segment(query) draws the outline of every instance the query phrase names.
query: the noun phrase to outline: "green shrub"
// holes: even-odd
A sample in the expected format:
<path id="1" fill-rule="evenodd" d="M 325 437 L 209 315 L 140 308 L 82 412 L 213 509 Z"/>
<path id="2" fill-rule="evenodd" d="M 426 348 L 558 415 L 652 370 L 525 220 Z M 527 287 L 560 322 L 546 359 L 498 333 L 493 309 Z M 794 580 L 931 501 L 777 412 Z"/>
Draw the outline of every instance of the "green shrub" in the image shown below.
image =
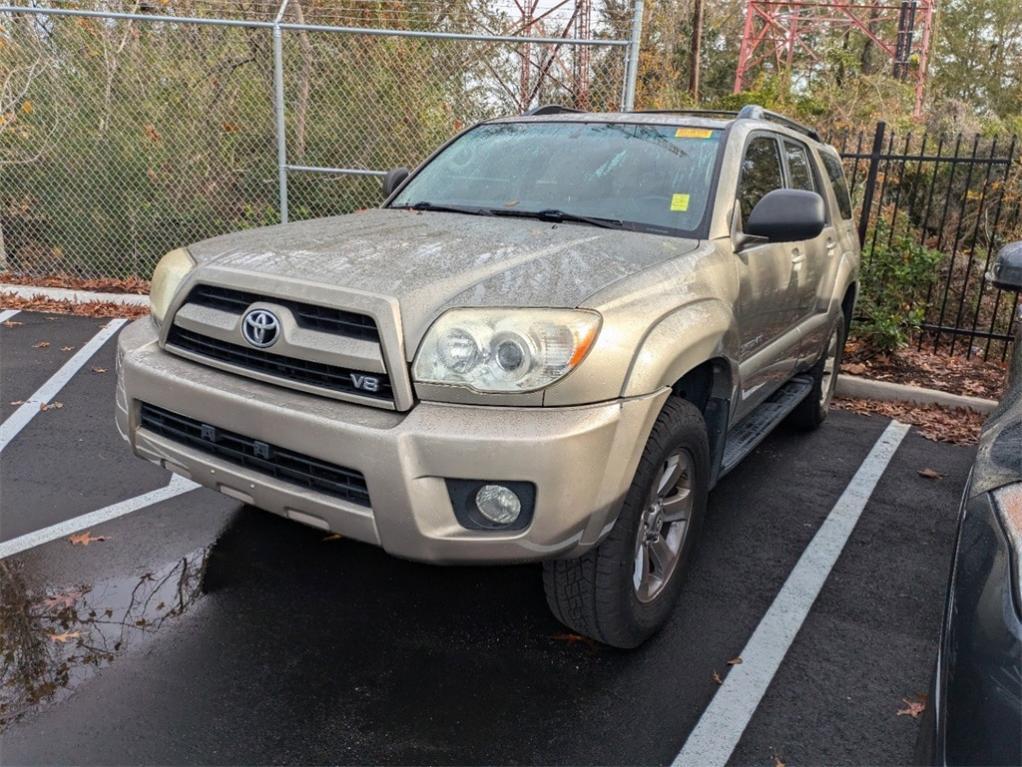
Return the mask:
<path id="1" fill-rule="evenodd" d="M 863 252 L 860 299 L 858 305 L 859 316 L 853 326 L 851 333 L 878 351 L 889 352 L 907 344 L 910 334 L 919 329 L 926 315 L 928 289 L 933 285 L 943 256 L 941 252 L 922 245 L 908 226 L 900 227 L 895 222 L 895 233 L 891 233 L 891 225 L 881 220 Z"/>

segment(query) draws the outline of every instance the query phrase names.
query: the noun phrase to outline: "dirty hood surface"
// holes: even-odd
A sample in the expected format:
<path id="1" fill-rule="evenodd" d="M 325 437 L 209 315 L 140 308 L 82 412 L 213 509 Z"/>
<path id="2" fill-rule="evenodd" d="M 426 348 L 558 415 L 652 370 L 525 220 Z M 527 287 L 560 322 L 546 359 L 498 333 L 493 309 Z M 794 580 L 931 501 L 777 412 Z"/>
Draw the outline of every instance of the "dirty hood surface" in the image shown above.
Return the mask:
<path id="1" fill-rule="evenodd" d="M 406 341 L 416 344 L 428 325 L 445 309 L 457 306 L 532 306 L 573 307 L 584 305 L 587 297 L 610 284 L 660 262 L 689 253 L 699 244 L 696 240 L 570 224 L 553 224 L 532 219 L 475 216 L 451 213 L 375 209 L 360 213 L 244 231 L 207 240 L 187 248 L 200 265 L 213 264 L 217 267 L 332 285 L 394 298 L 399 302 Z"/>

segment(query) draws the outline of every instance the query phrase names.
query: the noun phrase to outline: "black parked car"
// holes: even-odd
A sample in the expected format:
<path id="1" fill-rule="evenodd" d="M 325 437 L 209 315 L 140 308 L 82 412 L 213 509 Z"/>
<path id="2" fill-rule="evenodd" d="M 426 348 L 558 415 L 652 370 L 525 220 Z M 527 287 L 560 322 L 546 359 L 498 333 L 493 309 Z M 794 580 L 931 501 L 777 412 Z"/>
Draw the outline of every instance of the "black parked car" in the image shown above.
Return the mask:
<path id="1" fill-rule="evenodd" d="M 974 467 L 963 497 L 933 685 L 919 741 L 919 761 L 931 765 L 1022 765 L 1022 320 L 1018 320 L 1008 388 L 1000 405 L 984 426 Z M 1022 241 L 1002 248 L 990 277 L 1003 290 L 1022 291 Z"/>

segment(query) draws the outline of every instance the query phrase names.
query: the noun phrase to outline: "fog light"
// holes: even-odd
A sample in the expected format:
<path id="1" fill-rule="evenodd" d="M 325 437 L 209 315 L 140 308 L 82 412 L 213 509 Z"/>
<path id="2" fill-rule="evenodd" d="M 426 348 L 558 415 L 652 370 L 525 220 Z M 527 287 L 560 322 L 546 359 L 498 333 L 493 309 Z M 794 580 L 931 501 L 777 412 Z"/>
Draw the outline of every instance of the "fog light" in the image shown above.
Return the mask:
<path id="1" fill-rule="evenodd" d="M 508 488 L 501 485 L 488 484 L 481 487 L 475 495 L 475 503 L 480 513 L 488 520 L 497 524 L 506 525 L 513 523 L 519 516 L 521 512 L 521 502 L 517 494 Z"/>

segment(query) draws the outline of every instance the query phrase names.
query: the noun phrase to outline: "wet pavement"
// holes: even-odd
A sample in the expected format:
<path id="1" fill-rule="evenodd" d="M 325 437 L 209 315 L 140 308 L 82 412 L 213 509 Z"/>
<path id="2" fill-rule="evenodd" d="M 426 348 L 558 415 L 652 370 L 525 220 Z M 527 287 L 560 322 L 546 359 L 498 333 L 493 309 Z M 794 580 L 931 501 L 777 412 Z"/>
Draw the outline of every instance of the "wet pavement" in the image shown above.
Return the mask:
<path id="1" fill-rule="evenodd" d="M 781 428 L 713 491 L 705 529 L 677 610 L 666 629 L 637 652 L 614 651 L 570 635 L 547 613 L 538 566 L 441 568 L 397 560 L 375 549 L 260 512 L 199 488 L 89 529 L 89 543 L 72 544 L 68 535 L 0 560 L 0 760 L 5 764 L 239 764 L 289 763 L 488 764 L 496 763 L 667 764 L 675 757 L 728 671 L 802 553 L 888 422 L 836 411 L 820 431 L 807 436 Z M 901 445 L 731 758 L 734 764 L 901 764 L 910 762 L 918 721 L 896 712 L 928 685 L 960 495 L 974 450 L 933 443 L 911 432 Z M 38 413 L 0 454 L 0 541 L 7 541 L 167 485 L 167 472 L 132 457 L 113 426 L 113 344 L 112 340 L 59 391 L 60 408 Z M 14 327 L 0 327 L 0 389 L 6 416 L 53 372 L 105 322 L 21 313 Z M 937 481 L 918 476 L 922 467 L 945 475 Z"/>

